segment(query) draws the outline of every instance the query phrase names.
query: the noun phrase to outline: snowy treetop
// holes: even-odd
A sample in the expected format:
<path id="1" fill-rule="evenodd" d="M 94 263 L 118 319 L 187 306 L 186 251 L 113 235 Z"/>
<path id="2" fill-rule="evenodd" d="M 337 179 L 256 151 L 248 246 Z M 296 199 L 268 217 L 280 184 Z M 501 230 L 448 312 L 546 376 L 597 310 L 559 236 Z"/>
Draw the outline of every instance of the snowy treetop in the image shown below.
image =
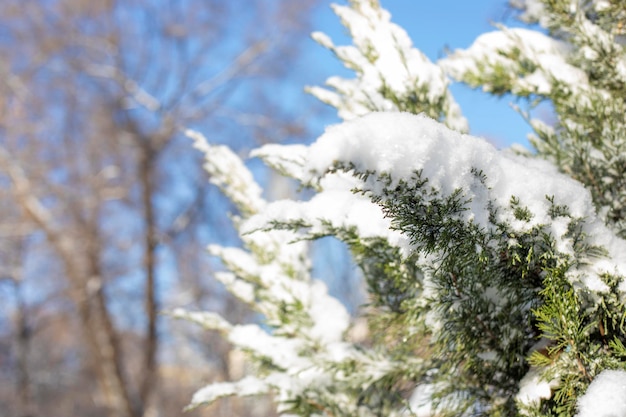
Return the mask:
<path id="1" fill-rule="evenodd" d="M 556 81 L 572 90 L 587 87 L 588 81 L 585 72 L 567 62 L 571 49 L 571 44 L 554 39 L 536 31 L 518 28 L 503 28 L 502 30 L 486 33 L 478 37 L 468 49 L 456 51 L 438 63 L 455 79 L 463 79 L 474 73 L 488 79 L 491 73 L 494 80 L 499 76 L 506 76 L 513 87 L 511 92 L 522 95 L 535 94 L 547 95 L 551 93 Z M 484 82 L 483 89 L 487 91 L 499 92 L 499 86 Z"/>
<path id="2" fill-rule="evenodd" d="M 345 46 L 336 46 L 328 36 L 319 32 L 313 33 L 313 38 L 319 43 L 330 50 L 349 68 L 357 72 L 354 80 L 337 77 L 330 77 L 326 83 L 333 91 L 318 87 L 310 87 L 308 91 L 321 100 L 337 108 L 340 117 L 347 120 L 364 115 L 372 111 L 398 111 L 427 112 L 431 117 L 444 120 L 447 125 L 459 131 L 467 131 L 468 127 L 466 121 L 448 89 L 449 80 L 441 67 L 433 63 L 420 51 L 414 47 L 406 31 L 392 22 L 389 12 L 379 7 L 376 1 L 352 1 L 351 7 L 337 5 L 333 5 L 333 9 L 350 32 L 355 45 Z M 407 108 L 407 103 L 411 103 L 412 108 Z"/>

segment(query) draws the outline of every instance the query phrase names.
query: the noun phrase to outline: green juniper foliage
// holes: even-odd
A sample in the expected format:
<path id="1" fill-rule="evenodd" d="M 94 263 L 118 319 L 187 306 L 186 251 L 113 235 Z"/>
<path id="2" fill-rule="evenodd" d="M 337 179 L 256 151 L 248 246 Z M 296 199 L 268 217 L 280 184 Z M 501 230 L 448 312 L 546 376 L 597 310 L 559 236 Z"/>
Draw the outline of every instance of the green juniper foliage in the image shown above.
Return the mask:
<path id="1" fill-rule="evenodd" d="M 264 316 L 263 324 L 233 325 L 213 313 L 176 311 L 172 314 L 220 332 L 251 359 L 250 375 L 241 380 L 210 385 L 195 393 L 190 408 L 230 395 L 272 395 L 282 415 L 321 416 L 591 416 L 581 399 L 604 370 L 626 371 L 626 73 L 626 4 L 617 1 L 521 0 L 512 2 L 522 21 L 542 26 L 545 32 L 501 27 L 478 38 L 470 48 L 454 52 L 437 63 L 429 62 L 375 0 L 352 0 L 348 6 L 333 6 L 355 42 L 350 46 L 337 46 L 322 33 L 313 37 L 356 73 L 354 79 L 330 78 L 326 88 L 312 87 L 308 91 L 338 110 L 345 123 L 329 129 L 314 145 L 266 146 L 252 153 L 274 169 L 316 192 L 311 199 L 268 202 L 241 161 L 225 147 L 210 146 L 199 133 L 189 132 L 197 147 L 206 154 L 206 170 L 239 210 L 233 219 L 243 241 L 244 248 L 211 247 L 211 253 L 221 258 L 227 271 L 216 274 L 229 291 Z M 531 106 L 551 102 L 556 120 L 550 125 L 523 114 L 533 128 L 532 151 L 498 151 L 483 141 L 464 135 L 468 125 L 448 89 L 449 77 L 496 95 L 514 94 Z M 356 319 L 329 293 L 323 283 L 311 277 L 307 241 L 329 236 L 345 242 L 363 275 L 369 298 Z M 613 398 L 597 406 L 626 413 Z M 364 318 L 368 325 L 367 338 L 353 335 Z"/>

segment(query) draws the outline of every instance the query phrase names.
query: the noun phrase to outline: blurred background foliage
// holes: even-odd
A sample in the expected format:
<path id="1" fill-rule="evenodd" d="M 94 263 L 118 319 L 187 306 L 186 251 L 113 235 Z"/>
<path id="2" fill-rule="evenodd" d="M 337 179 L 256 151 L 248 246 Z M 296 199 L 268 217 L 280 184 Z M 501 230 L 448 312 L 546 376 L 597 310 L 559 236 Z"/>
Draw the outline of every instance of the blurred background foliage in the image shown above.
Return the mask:
<path id="1" fill-rule="evenodd" d="M 236 236 L 223 212 L 233 209 L 208 182 L 201 166 L 201 156 L 180 132 L 187 127 L 202 131 L 212 142 L 225 142 L 243 155 L 261 143 L 312 139 L 311 129 L 332 118 L 332 112 L 301 92 L 304 84 L 322 82 L 314 77 L 315 69 L 301 57 L 312 29 L 311 20 L 321 2 L 276 0 L 3 0 L 0 4 L 0 416 L 107 416 L 125 417 L 181 415 L 194 390 L 204 383 L 235 378 L 245 371 L 240 357 L 229 353 L 224 341 L 162 315 L 162 311 L 178 306 L 220 311 L 234 323 L 254 319 L 245 308 L 235 303 L 211 277 L 217 266 L 204 250 L 208 242 L 236 243 Z M 234 399 L 187 415 L 269 415 L 271 408 Z M 317 250 L 338 267 L 332 273 L 352 275 L 352 268 L 336 249 L 321 246 Z M 293 192 L 288 184 L 256 168 L 257 174 L 277 197 Z M 357 302 L 349 280 L 337 280 L 337 291 Z"/>

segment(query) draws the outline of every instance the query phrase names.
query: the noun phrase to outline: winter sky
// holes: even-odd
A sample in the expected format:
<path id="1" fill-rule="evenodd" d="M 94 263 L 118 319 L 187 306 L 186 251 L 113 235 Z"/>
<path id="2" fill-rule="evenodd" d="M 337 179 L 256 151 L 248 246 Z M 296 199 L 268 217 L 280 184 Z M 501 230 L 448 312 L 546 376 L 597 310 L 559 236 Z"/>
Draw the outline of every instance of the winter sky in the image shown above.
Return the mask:
<path id="1" fill-rule="evenodd" d="M 506 22 L 508 26 L 517 25 L 506 6 L 508 0 L 482 0 L 478 1 L 456 0 L 380 0 L 382 6 L 392 14 L 392 21 L 407 31 L 413 42 L 414 46 L 423 52 L 433 61 L 445 56 L 445 50 L 469 47 L 476 37 L 483 33 L 495 30 L 494 23 Z M 513 143 L 527 144 L 526 135 L 530 130 L 525 121 L 509 106 L 514 99 L 510 97 L 497 98 L 491 97 L 455 83 L 452 91 L 470 124 L 470 128 L 473 135 L 484 137 L 500 147 L 507 146 Z M 345 36 L 345 30 L 330 8 L 331 0 L 319 10 L 314 23 L 315 29 L 326 33 L 338 44 L 348 44 L 351 40 Z M 311 41 L 311 51 L 318 63 L 316 72 L 322 81 L 329 76 L 338 74 L 349 77 L 351 73 L 343 69 L 331 53 L 316 45 Z M 337 3 L 342 4 L 348 1 L 338 0 Z"/>

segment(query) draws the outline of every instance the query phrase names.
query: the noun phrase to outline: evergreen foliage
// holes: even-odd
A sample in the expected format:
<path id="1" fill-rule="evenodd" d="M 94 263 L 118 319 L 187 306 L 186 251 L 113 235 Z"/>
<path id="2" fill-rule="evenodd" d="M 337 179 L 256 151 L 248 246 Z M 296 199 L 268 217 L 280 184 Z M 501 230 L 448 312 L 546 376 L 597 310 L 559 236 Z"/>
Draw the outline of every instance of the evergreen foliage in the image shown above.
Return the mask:
<path id="1" fill-rule="evenodd" d="M 213 313 L 174 311 L 174 315 L 223 333 L 235 348 L 245 351 L 251 360 L 250 375 L 240 381 L 209 385 L 196 393 L 190 407 L 209 403 L 223 396 L 272 394 L 282 415 L 321 416 L 560 416 L 589 415 L 580 401 L 590 385 L 605 370 L 622 371 L 610 375 L 626 383 L 626 133 L 626 60 L 624 23 L 626 8 L 620 1 L 516 0 L 521 20 L 542 25 L 546 32 L 505 28 L 480 36 L 472 46 L 433 64 L 417 49 L 376 0 L 352 0 L 349 6 L 333 6 L 354 40 L 354 46 L 336 46 L 322 33 L 313 36 L 355 72 L 355 79 L 330 78 L 327 90 L 316 86 L 308 91 L 336 108 L 346 123 L 329 129 L 314 145 L 266 146 L 252 153 L 272 167 L 316 192 L 311 199 L 268 202 L 241 161 L 228 148 L 212 146 L 197 132 L 188 132 L 206 156 L 206 170 L 239 210 L 233 218 L 245 248 L 210 247 L 211 254 L 220 257 L 228 271 L 216 275 L 234 295 L 264 316 L 263 324 L 232 325 Z M 484 141 L 465 135 L 467 124 L 448 89 L 448 76 L 497 95 L 509 93 L 535 104 L 551 102 L 557 119 L 552 127 L 523 113 L 534 130 L 531 140 L 535 152 L 498 151 Z M 369 325 L 369 338 L 358 341 L 350 335 L 355 322 L 343 306 L 328 294 L 324 283 L 311 277 L 306 241 L 330 235 L 346 243 L 362 272 L 370 301 L 362 313 Z M 626 413 L 626 403 L 598 405 L 603 410 Z"/>

